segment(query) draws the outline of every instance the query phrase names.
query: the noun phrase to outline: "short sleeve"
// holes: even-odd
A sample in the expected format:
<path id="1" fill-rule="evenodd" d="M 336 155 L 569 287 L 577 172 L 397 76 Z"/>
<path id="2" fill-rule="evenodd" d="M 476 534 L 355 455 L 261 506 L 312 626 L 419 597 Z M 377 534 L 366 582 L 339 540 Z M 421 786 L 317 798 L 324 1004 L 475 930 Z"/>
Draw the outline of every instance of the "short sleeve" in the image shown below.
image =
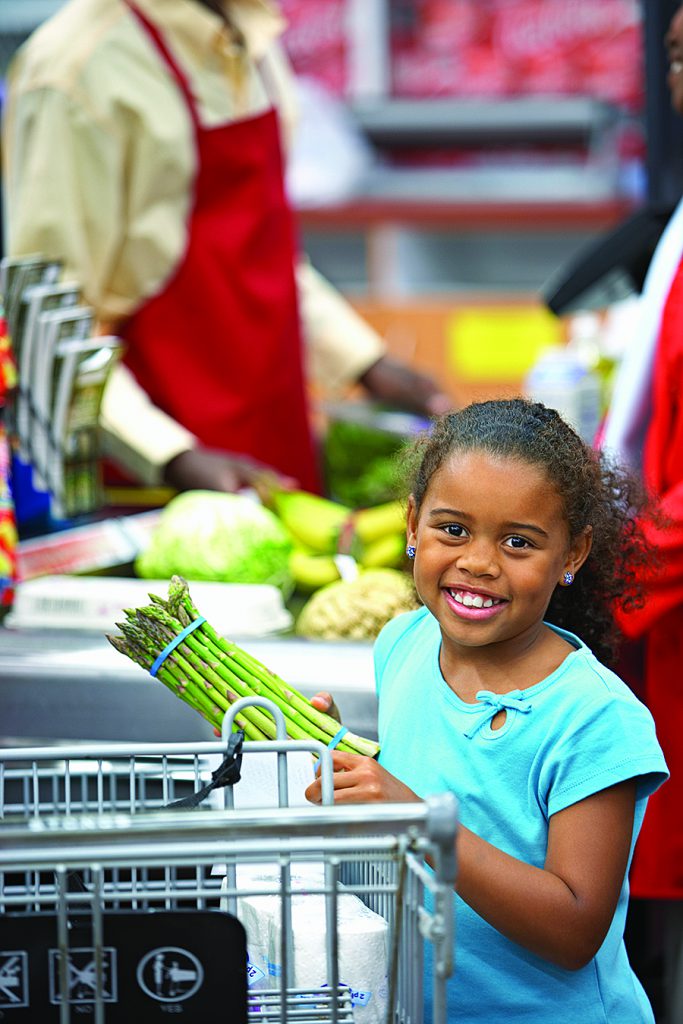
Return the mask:
<path id="1" fill-rule="evenodd" d="M 654 722 L 649 711 L 633 697 L 611 694 L 605 698 L 587 703 L 573 713 L 545 758 L 540 780 L 540 791 L 549 816 L 612 785 L 634 778 L 638 779 L 638 798 L 649 797 L 668 777 L 668 770 L 656 736 Z"/>

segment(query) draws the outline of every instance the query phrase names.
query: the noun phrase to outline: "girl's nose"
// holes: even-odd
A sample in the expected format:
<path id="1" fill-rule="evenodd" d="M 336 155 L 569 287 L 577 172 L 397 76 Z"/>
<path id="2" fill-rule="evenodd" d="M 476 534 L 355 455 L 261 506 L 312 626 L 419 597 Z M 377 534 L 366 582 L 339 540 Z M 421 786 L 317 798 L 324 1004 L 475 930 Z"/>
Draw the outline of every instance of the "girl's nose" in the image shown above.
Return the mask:
<path id="1" fill-rule="evenodd" d="M 459 552 L 456 562 L 458 568 L 467 572 L 474 576 L 496 576 L 498 572 L 498 565 L 494 546 L 484 542 L 478 543 L 472 542 Z"/>

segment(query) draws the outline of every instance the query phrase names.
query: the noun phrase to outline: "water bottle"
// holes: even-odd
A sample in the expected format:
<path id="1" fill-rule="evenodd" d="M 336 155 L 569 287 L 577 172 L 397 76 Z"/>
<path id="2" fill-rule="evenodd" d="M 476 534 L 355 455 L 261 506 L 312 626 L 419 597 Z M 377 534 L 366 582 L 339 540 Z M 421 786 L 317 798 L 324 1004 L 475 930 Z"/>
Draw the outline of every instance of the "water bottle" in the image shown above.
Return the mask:
<path id="1" fill-rule="evenodd" d="M 570 345 L 556 345 L 543 350 L 539 358 L 526 377 L 525 390 L 529 398 L 557 410 L 587 443 L 591 444 L 596 436 L 602 415 L 602 384 L 599 376 L 584 361 L 577 350 Z"/>

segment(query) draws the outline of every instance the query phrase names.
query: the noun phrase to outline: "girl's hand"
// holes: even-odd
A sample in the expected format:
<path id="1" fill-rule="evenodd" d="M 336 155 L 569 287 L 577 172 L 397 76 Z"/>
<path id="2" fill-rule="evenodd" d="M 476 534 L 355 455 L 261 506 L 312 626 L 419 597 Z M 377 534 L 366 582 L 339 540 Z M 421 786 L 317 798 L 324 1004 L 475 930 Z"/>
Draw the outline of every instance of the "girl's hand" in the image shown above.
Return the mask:
<path id="1" fill-rule="evenodd" d="M 274 469 L 243 454 L 220 450 L 196 447 L 180 453 L 168 462 L 163 470 L 164 482 L 179 491 L 204 489 L 228 492 L 236 492 L 246 487 L 255 489 L 262 499 L 274 490 L 290 490 L 298 486 L 298 481 L 288 476 L 284 476 Z"/>
<path id="2" fill-rule="evenodd" d="M 317 710 L 328 714 L 341 724 L 341 716 L 337 707 L 331 694 L 325 691 L 321 691 L 313 696 L 310 701 L 311 705 Z"/>
<path id="3" fill-rule="evenodd" d="M 415 802 L 419 800 L 415 793 L 384 769 L 371 757 L 339 751 L 332 751 L 334 771 L 334 803 L 388 802 Z M 305 791 L 306 799 L 315 804 L 321 804 L 321 783 L 319 766 L 316 779 Z"/>

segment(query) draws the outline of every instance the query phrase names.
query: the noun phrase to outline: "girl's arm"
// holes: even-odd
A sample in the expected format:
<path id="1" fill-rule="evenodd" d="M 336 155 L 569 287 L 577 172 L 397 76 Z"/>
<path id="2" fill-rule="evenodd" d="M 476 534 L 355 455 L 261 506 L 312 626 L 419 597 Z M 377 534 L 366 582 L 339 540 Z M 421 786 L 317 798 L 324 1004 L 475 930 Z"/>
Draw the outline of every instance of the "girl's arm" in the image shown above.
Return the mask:
<path id="1" fill-rule="evenodd" d="M 627 866 L 632 834 L 635 803 L 635 780 L 631 779 L 598 792 L 550 817 L 546 861 L 540 869 L 508 855 L 461 825 L 458 832 L 457 847 L 458 871 L 457 892 L 472 909 L 505 936 L 543 958 L 571 971 L 585 966 L 601 947 L 613 917 Z M 414 801 L 420 798 L 371 758 L 333 751 L 335 802 Z M 320 784 L 318 779 L 306 792 L 308 800 L 320 802 Z"/>
<path id="2" fill-rule="evenodd" d="M 533 867 L 502 852 L 462 826 L 457 845 L 459 862 L 457 892 L 481 916 L 504 935 L 540 956 L 568 970 L 576 970 L 586 965 L 599 949 L 611 924 L 626 870 L 631 842 L 635 801 L 635 780 L 628 780 L 593 795 L 552 816 L 549 823 L 548 844 L 544 868 Z"/>

